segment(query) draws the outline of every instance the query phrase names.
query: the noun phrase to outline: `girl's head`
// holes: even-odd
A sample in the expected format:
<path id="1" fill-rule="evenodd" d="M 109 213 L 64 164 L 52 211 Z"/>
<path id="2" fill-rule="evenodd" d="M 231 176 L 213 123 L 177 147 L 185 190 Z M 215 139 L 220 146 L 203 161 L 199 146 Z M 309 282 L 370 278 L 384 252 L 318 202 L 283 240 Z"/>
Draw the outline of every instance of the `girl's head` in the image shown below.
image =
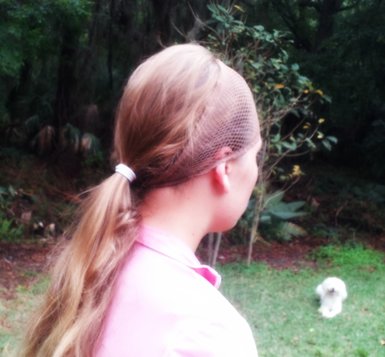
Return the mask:
<path id="1" fill-rule="evenodd" d="M 259 130 L 257 114 L 251 91 L 243 78 L 201 46 L 192 44 L 172 46 L 151 57 L 136 69 L 130 78 L 125 88 L 117 113 L 115 133 L 115 160 L 131 167 L 137 175 L 131 189 L 142 195 L 154 188 L 174 185 L 186 181 L 190 178 L 207 172 L 221 160 L 240 156 L 259 139 Z M 220 153 L 226 152 L 225 158 Z"/>
<path id="2" fill-rule="evenodd" d="M 243 188 L 234 191 L 237 196 L 237 207 L 243 207 L 252 188 L 244 187 L 247 175 L 256 177 L 256 167 L 249 169 L 256 151 L 255 144 L 260 140 L 257 113 L 251 92 L 243 78 L 202 47 L 190 44 L 172 46 L 151 57 L 135 70 L 127 84 L 117 112 L 115 135 L 115 158 L 117 162 L 131 166 L 137 177 L 129 186 L 121 174 L 112 175 L 90 191 L 81 208 L 79 217 L 71 231 L 71 237 L 56 264 L 44 304 L 31 324 L 21 356 L 93 356 L 101 334 L 104 320 L 114 292 L 114 285 L 127 256 L 136 239 L 139 215 L 132 197 L 142 199 L 151 189 L 184 183 L 191 178 L 208 172 L 222 161 L 236 158 L 238 170 L 236 175 L 238 186 Z"/>

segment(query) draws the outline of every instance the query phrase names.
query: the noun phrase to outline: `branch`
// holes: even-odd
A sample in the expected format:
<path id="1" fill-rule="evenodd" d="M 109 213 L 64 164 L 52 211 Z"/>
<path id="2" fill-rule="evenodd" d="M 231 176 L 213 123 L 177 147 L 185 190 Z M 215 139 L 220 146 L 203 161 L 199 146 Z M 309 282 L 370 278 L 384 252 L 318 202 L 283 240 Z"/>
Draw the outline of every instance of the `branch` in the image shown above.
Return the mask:
<path id="1" fill-rule="evenodd" d="M 298 5 L 302 7 L 312 7 L 318 11 L 319 13 L 321 9 L 320 6 L 320 4 L 311 0 L 301 0 L 303 1 L 299 1 Z"/>
<path id="2" fill-rule="evenodd" d="M 336 9 L 336 12 L 340 12 L 352 9 L 356 7 L 360 4 L 360 0 L 356 0 L 353 4 L 345 6 L 341 6 L 337 11 Z"/>
<path id="3" fill-rule="evenodd" d="M 306 37 L 302 36 L 303 31 L 297 26 L 300 20 L 293 11 L 293 7 L 287 3 L 280 0 L 273 0 L 272 3 L 273 6 L 287 27 L 293 34 L 298 47 L 303 47 L 306 51 L 311 52 L 312 46 L 310 42 Z M 311 3 L 315 5 L 311 0 L 309 1 L 304 1 Z"/>

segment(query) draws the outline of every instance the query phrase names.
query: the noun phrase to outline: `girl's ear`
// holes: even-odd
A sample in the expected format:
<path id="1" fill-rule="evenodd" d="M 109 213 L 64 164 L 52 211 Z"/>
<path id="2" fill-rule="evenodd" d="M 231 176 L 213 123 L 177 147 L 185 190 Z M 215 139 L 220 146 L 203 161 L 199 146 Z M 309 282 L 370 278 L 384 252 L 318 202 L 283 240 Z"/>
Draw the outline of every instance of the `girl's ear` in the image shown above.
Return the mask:
<path id="1" fill-rule="evenodd" d="M 226 158 L 234 151 L 229 147 L 223 147 L 216 153 L 215 157 L 219 162 L 216 167 L 212 170 L 213 174 L 215 188 L 217 189 L 217 192 L 224 193 L 229 192 L 230 188 L 230 183 L 229 174 L 231 170 L 230 167 L 230 162 Z"/>
<path id="2" fill-rule="evenodd" d="M 225 161 L 220 163 L 213 169 L 213 181 L 217 192 L 224 193 L 228 193 L 230 190 L 230 183 L 229 174 L 230 170 L 229 167 L 228 162 Z"/>

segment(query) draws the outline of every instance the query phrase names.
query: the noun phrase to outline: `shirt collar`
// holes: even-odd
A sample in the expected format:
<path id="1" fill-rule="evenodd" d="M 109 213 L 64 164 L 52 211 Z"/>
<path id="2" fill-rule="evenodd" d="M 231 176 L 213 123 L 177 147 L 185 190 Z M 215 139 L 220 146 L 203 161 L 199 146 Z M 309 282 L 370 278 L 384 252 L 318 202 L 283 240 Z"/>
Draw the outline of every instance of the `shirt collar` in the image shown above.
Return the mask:
<path id="1" fill-rule="evenodd" d="M 137 242 L 157 252 L 181 263 L 189 267 L 204 278 L 215 287 L 219 288 L 221 281 L 221 276 L 210 266 L 201 264 L 191 249 L 181 240 L 160 230 L 147 226 L 141 226 L 137 240 Z"/>

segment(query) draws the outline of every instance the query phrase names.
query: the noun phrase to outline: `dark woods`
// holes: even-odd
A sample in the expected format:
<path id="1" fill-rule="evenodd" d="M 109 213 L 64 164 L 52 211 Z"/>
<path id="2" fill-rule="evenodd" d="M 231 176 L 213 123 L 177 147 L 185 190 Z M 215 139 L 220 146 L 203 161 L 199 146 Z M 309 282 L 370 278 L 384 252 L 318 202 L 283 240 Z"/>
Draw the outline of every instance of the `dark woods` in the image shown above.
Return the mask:
<path id="1" fill-rule="evenodd" d="M 207 16 L 208 10 L 202 1 L 121 1 L 117 0 L 105 1 L 100 0 L 90 1 L 0 1 L 0 36 L 4 39 L 0 45 L 0 95 L 0 134 L 5 145 L 13 145 L 27 142 L 39 153 L 50 151 L 59 145 L 64 146 L 69 145 L 68 140 L 75 141 L 75 150 L 81 150 L 83 146 L 90 145 L 85 138 L 74 139 L 74 134 L 78 132 L 94 134 L 97 139 L 108 140 L 113 119 L 113 109 L 121 92 L 122 86 L 130 71 L 142 58 L 175 41 L 183 41 L 194 36 L 196 16 Z"/>
<path id="2" fill-rule="evenodd" d="M 115 106 L 126 78 L 139 61 L 160 48 L 172 43 L 204 39 L 214 20 L 207 6 L 209 2 L 197 0 L 82 0 L 38 1 L 0 0 L 0 126 L 1 146 L 23 148 L 41 155 L 63 154 L 84 157 L 90 152 L 97 153 L 101 148 L 108 149 Z M 338 137 L 339 143 L 330 157 L 340 163 L 357 165 L 357 160 L 377 178 L 385 178 L 385 71 L 383 63 L 385 56 L 385 5 L 383 0 L 358 1 L 354 0 L 253 0 L 233 2 L 224 0 L 215 2 L 224 7 L 231 7 L 236 14 L 250 25 L 262 25 L 269 31 L 281 30 L 288 40 L 284 43 L 291 62 L 299 64 L 302 72 L 312 80 L 332 101 L 318 108 L 319 116 L 326 119 L 325 127 L 330 135 Z"/>

